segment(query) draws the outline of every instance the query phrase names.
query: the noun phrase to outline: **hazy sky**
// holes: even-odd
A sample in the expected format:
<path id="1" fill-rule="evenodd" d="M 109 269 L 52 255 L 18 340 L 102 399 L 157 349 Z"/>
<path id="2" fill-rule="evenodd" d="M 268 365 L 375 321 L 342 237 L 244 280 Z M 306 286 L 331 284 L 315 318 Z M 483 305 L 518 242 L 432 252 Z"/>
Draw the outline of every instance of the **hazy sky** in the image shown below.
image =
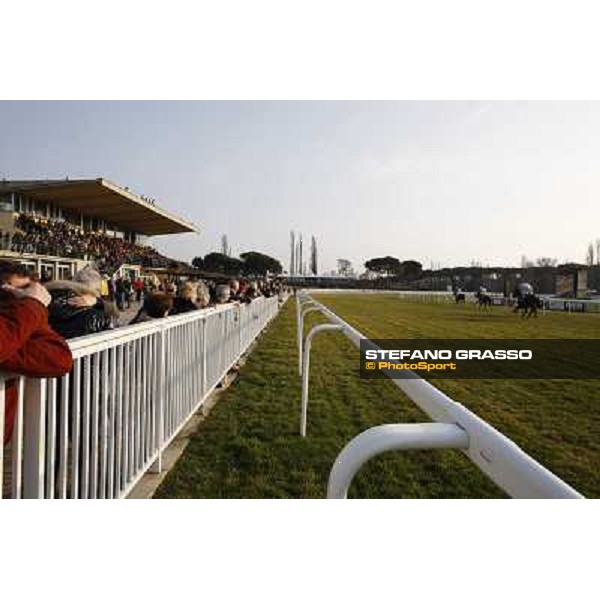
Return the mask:
<path id="1" fill-rule="evenodd" d="M 447 266 L 480 261 L 484 264 L 519 264 L 521 255 L 583 261 L 587 243 L 600 235 L 600 103 L 496 102 L 0 102 L 0 178 L 104 177 L 158 200 L 159 204 L 199 225 L 202 233 L 153 238 L 156 246 L 172 256 L 187 259 L 220 249 L 220 235 L 226 233 L 235 254 L 254 249 L 276 256 L 288 269 L 290 228 L 303 233 L 305 241 L 315 234 L 319 247 L 321 272 L 335 268 L 336 258 L 347 258 L 360 267 L 368 257 L 389 255 Z"/>

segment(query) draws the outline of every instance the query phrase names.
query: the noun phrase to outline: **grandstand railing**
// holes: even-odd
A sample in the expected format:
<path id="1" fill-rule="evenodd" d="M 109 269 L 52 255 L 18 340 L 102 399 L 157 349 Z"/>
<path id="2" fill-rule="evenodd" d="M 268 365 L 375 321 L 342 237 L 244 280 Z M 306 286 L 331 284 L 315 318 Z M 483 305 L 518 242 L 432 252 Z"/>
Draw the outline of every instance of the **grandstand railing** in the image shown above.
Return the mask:
<path id="1" fill-rule="evenodd" d="M 328 488 L 328 498 L 345 498 L 353 478 L 359 469 L 371 458 L 386 451 L 397 450 L 446 448 L 460 449 L 482 472 L 513 498 L 582 498 L 578 492 L 524 452 L 519 446 L 476 415 L 415 374 L 411 379 L 391 379 L 434 423 L 384 425 L 367 430 L 350 441 L 337 457 L 330 474 Z M 301 366 L 302 392 L 300 434 L 306 436 L 311 341 L 315 333 L 332 330 L 341 332 L 358 347 L 366 337 L 324 305 L 307 294 L 300 292 L 296 295 L 298 328 L 298 348 Z M 317 325 L 304 337 L 304 316 L 309 312 L 317 311 L 329 320 L 329 326 Z M 379 348 L 371 341 L 370 348 Z"/>
<path id="2" fill-rule="evenodd" d="M 69 343 L 74 357 L 74 366 L 70 374 L 57 379 L 17 377 L 18 400 L 16 421 L 10 445 L 4 446 L 5 383 L 16 378 L 0 373 L 0 497 L 27 498 L 121 498 L 127 495 L 147 470 L 160 471 L 163 451 L 279 310 L 279 299 L 259 297 L 249 304 L 222 306 L 126 327 L 73 340 Z"/>

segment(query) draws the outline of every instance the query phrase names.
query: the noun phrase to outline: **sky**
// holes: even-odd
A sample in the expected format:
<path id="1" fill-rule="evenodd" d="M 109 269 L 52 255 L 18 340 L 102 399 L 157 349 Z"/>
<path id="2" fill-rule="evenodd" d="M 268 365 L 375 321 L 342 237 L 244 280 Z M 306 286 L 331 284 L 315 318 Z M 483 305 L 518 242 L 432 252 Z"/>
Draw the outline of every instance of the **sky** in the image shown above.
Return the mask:
<path id="1" fill-rule="evenodd" d="M 154 237 L 153 244 L 168 255 L 187 260 L 220 249 L 221 236 L 226 233 L 234 255 L 253 249 L 276 257 L 288 269 L 290 229 L 302 233 L 305 241 L 317 237 L 320 273 L 334 270 L 338 258 L 349 259 L 359 272 L 368 258 L 389 255 L 422 262 L 424 266 L 486 265 L 519 266 L 522 256 L 584 262 L 588 242 L 600 237 L 600 107 L 599 102 L 261 102 L 167 102 L 149 101 L 109 102 L 4 102 L 0 102 L 0 177 L 9 179 L 70 178 L 106 178 L 156 200 L 157 204 L 199 226 L 201 233 Z"/>

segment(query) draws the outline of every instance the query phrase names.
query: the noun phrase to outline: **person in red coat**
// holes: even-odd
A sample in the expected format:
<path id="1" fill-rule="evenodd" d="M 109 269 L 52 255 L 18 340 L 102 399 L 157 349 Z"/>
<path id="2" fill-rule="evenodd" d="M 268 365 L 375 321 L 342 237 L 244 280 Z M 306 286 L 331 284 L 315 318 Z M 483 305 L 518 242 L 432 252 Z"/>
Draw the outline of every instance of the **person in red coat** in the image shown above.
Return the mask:
<path id="1" fill-rule="evenodd" d="M 72 357 L 70 349 L 64 339 L 51 329 L 48 323 L 47 307 L 51 298 L 46 289 L 33 279 L 25 267 L 12 261 L 0 260 L 0 371 L 32 377 L 57 377 L 68 373 L 72 366 Z M 13 379 L 6 382 L 5 391 L 5 415 L 4 444 L 8 443 L 11 438 L 17 407 L 17 381 Z"/>

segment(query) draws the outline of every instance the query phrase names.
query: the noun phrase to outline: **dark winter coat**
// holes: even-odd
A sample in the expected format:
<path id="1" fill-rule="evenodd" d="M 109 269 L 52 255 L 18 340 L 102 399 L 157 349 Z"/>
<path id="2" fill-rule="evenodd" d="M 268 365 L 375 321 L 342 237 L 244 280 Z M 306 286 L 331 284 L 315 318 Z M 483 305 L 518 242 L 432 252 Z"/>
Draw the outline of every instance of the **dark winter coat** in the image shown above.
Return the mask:
<path id="1" fill-rule="evenodd" d="M 52 301 L 49 307 L 49 322 L 53 329 L 67 339 L 84 336 L 114 328 L 117 315 L 113 305 L 98 298 L 94 306 L 81 308 L 74 307 L 69 304 L 69 299 L 86 294 L 96 295 L 95 292 L 76 282 L 68 281 L 56 281 L 47 285 L 47 289 L 51 293 Z"/>

